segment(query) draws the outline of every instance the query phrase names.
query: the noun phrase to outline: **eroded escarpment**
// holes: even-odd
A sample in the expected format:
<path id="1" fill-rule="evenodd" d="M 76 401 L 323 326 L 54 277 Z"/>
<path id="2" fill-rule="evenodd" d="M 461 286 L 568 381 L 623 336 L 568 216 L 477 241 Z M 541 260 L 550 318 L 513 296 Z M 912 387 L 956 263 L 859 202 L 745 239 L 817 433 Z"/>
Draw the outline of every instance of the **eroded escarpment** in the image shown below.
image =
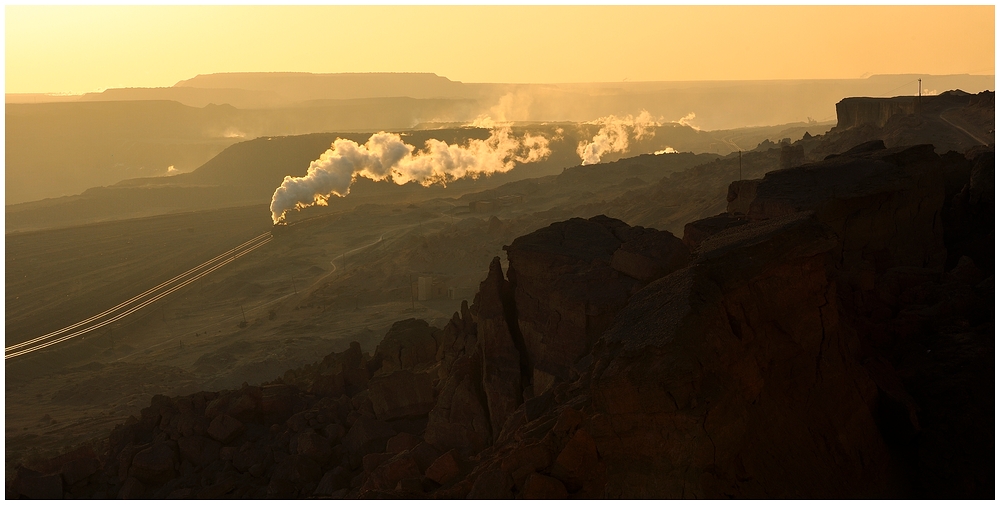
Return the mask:
<path id="1" fill-rule="evenodd" d="M 315 497 L 536 498 L 972 498 L 992 495 L 993 380 L 993 151 L 938 155 L 928 145 L 888 149 L 874 142 L 823 161 L 768 173 L 761 180 L 736 182 L 730 190 L 730 213 L 689 224 L 683 239 L 602 216 L 559 222 L 517 239 L 507 247 L 508 269 L 495 258 L 472 306 L 464 305 L 442 329 L 414 319 L 397 322 L 370 356 L 355 345 L 266 385 L 176 398 L 156 397 L 140 416 L 117 428 L 98 451 L 81 450 L 19 470 L 7 489 L 10 497 L 275 498 Z"/>

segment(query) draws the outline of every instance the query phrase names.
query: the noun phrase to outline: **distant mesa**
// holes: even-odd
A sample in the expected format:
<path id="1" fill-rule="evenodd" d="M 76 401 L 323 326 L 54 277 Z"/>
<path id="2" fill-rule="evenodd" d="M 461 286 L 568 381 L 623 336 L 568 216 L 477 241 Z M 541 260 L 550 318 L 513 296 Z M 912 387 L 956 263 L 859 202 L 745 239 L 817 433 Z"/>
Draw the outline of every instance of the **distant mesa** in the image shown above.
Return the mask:
<path id="1" fill-rule="evenodd" d="M 343 99 L 381 97 L 437 98 L 461 94 L 461 83 L 430 73 L 339 73 L 321 74 L 286 72 L 260 73 L 219 73 L 198 75 L 190 79 L 179 81 L 173 89 L 195 88 L 208 89 L 240 89 L 274 93 L 289 101 L 302 101 L 322 99 Z"/>

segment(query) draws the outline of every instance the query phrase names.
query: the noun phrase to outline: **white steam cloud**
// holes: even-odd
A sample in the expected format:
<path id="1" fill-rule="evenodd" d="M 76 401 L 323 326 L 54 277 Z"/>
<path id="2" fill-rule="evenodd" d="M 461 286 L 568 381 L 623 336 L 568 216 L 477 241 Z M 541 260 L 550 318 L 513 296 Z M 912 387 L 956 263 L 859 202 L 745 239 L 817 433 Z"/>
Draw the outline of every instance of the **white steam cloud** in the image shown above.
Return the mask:
<path id="1" fill-rule="evenodd" d="M 695 119 L 696 115 L 693 111 L 673 123 L 689 127 L 697 131 L 701 130 L 700 128 L 692 124 L 692 121 Z"/>
<path id="2" fill-rule="evenodd" d="M 658 151 L 654 151 L 654 155 L 671 154 L 677 153 L 679 152 L 671 147 L 668 146 L 663 149 Z"/>
<path id="3" fill-rule="evenodd" d="M 625 152 L 628 148 L 631 138 L 638 140 L 655 135 L 655 127 L 660 125 L 646 110 L 642 110 L 638 116 L 627 115 L 623 118 L 611 115 L 596 120 L 589 123 L 601 125 L 600 129 L 590 143 L 582 142 L 578 145 L 577 154 L 582 158 L 582 165 L 586 165 L 599 163 L 602 155 L 613 152 Z"/>
<path id="4" fill-rule="evenodd" d="M 330 197 L 346 197 L 354 180 L 360 176 L 376 181 L 389 180 L 400 185 L 414 181 L 426 187 L 435 184 L 445 185 L 449 182 L 466 177 L 475 178 L 512 169 L 515 163 L 530 163 L 544 159 L 551 153 L 547 138 L 526 133 L 521 137 L 515 137 L 508 126 L 493 128 L 487 140 L 471 139 L 464 145 L 451 144 L 435 139 L 427 140 L 422 151 L 415 152 L 415 147 L 404 142 L 398 134 L 380 132 L 371 136 L 363 146 L 350 140 L 338 138 L 326 152 L 311 164 L 305 177 L 286 176 L 273 195 L 270 208 L 274 224 L 282 222 L 289 211 L 317 205 L 326 205 Z"/>

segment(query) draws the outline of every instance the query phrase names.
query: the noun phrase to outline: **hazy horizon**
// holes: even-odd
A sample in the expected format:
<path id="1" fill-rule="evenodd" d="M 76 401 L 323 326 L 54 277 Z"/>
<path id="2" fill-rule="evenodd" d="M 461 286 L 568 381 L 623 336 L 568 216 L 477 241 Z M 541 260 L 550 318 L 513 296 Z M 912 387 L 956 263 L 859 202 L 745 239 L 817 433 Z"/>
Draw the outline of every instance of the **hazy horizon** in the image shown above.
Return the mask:
<path id="1" fill-rule="evenodd" d="M 114 88 L 167 87 L 201 74 L 244 72 L 368 73 L 430 73 L 464 83 L 530 83 L 535 84 L 846 79 L 895 74 L 990 75 L 994 73 L 994 6 L 294 6 L 7 6 L 6 11 L 6 93 L 80 94 Z"/>
<path id="2" fill-rule="evenodd" d="M 174 84 L 162 86 L 135 86 L 100 88 L 89 91 L 76 92 L 56 91 L 6 92 L 5 95 L 43 95 L 55 97 L 65 96 L 72 97 L 102 93 L 109 90 L 122 89 L 159 89 L 183 87 L 185 82 L 197 77 L 224 75 L 249 75 L 274 74 L 325 76 L 352 75 L 432 75 L 459 84 L 506 85 L 520 86 L 527 85 L 575 86 L 596 85 L 631 85 L 654 84 L 675 84 L 760 83 L 798 82 L 815 81 L 860 81 L 872 78 L 906 76 L 928 76 L 949 77 L 962 76 L 985 77 L 994 76 L 994 73 L 964 73 L 942 74 L 907 72 L 899 73 L 877 73 L 855 77 L 821 78 L 727 79 L 654 80 L 604 81 L 552 82 L 470 82 L 452 79 L 445 75 L 430 71 L 397 72 L 389 71 L 355 72 L 318 72 L 274 70 L 272 71 L 250 71 L 212 72 L 193 75 L 179 80 Z M 905 89 L 897 95 L 907 95 Z"/>

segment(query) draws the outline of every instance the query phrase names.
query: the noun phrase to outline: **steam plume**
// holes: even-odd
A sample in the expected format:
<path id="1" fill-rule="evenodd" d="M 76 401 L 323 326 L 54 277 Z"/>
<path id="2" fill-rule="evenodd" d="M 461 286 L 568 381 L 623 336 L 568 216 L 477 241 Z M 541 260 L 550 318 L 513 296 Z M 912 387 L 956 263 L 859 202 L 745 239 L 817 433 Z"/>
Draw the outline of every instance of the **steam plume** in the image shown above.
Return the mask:
<path id="1" fill-rule="evenodd" d="M 691 112 L 683 117 L 674 122 L 674 123 L 689 127 L 697 131 L 701 130 L 700 128 L 692 124 L 692 120 L 694 120 L 696 116 L 695 112 Z"/>
<path id="2" fill-rule="evenodd" d="M 654 155 L 671 154 L 677 153 L 679 152 L 671 147 L 668 146 L 663 149 L 658 151 L 654 151 Z"/>
<path id="3" fill-rule="evenodd" d="M 494 128 L 499 125 L 510 124 L 514 121 L 519 120 L 524 120 L 529 117 L 529 113 L 533 99 L 530 94 L 519 92 L 508 92 L 500 97 L 497 104 L 491 107 L 488 114 L 481 114 L 471 122 L 468 126 L 483 128 Z"/>
<path id="4" fill-rule="evenodd" d="M 628 148 L 631 136 L 638 140 L 655 135 L 655 127 L 660 125 L 646 110 L 642 110 L 638 116 L 627 115 L 623 118 L 611 115 L 596 120 L 589 123 L 601 125 L 600 129 L 590 143 L 582 142 L 578 145 L 577 154 L 581 157 L 583 165 L 599 163 L 602 156 L 607 153 L 614 152 L 625 152 Z"/>
<path id="5" fill-rule="evenodd" d="M 513 135 L 509 126 L 501 126 L 493 129 L 486 140 L 472 139 L 462 146 L 433 139 L 427 140 L 422 151 L 415 152 L 415 147 L 404 142 L 398 134 L 380 132 L 371 136 L 363 146 L 346 139 L 336 139 L 330 148 L 311 164 L 304 178 L 287 176 L 273 194 L 270 210 L 274 224 L 284 221 L 287 211 L 325 204 L 333 196 L 343 197 L 348 195 L 353 181 L 358 177 L 365 177 L 375 181 L 389 180 L 400 185 L 413 181 L 426 187 L 435 184 L 445 185 L 449 182 L 466 177 L 475 178 L 512 169 L 515 162 L 530 163 L 546 158 L 551 152 L 546 137 L 526 134 L 519 138 Z"/>

